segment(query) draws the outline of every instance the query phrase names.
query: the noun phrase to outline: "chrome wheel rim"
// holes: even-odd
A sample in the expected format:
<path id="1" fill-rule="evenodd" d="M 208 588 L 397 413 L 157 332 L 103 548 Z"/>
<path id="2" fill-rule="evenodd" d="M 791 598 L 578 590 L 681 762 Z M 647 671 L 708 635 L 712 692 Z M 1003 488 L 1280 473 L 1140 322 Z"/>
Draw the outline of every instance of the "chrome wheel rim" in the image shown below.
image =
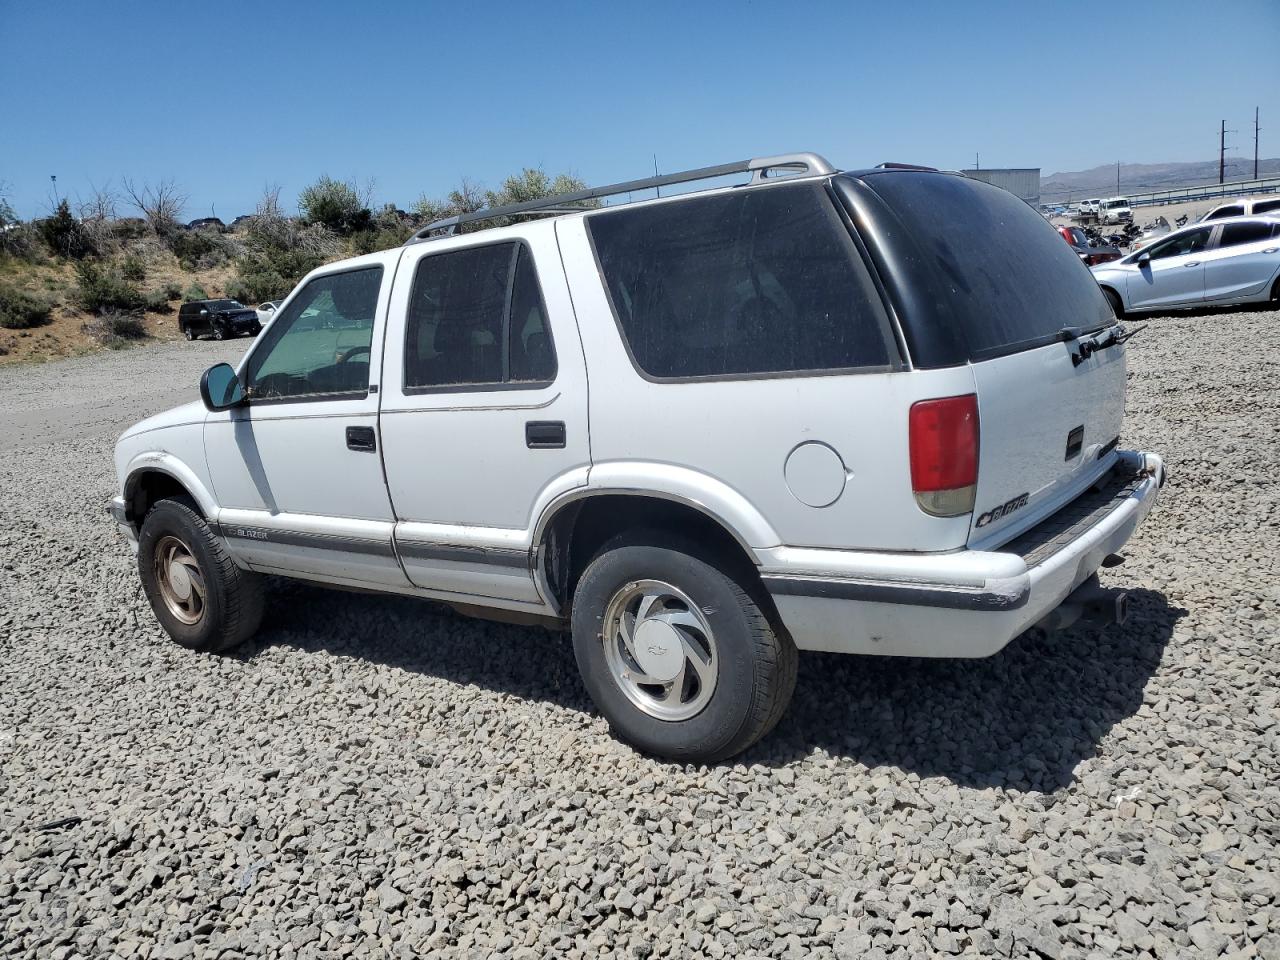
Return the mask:
<path id="1" fill-rule="evenodd" d="M 650 716 L 667 721 L 687 720 L 703 710 L 716 689 L 718 658 L 716 640 L 705 615 L 685 593 L 669 583 L 655 580 L 641 580 L 628 583 L 618 590 L 605 609 L 602 634 L 605 657 L 615 683 L 635 706 Z"/>
<path id="2" fill-rule="evenodd" d="M 206 581 L 198 563 L 189 549 L 182 541 L 173 536 L 165 535 L 157 544 L 154 554 L 154 564 L 156 579 L 163 600 L 170 613 L 181 622 L 190 625 L 199 622 L 205 610 L 207 593 Z"/>

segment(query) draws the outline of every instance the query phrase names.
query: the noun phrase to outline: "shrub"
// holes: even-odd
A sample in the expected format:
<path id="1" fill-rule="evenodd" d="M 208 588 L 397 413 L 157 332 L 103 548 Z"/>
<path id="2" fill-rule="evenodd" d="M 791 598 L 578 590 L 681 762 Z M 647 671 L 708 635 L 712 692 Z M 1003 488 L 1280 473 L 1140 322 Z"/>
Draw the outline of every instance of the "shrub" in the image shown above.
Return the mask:
<path id="1" fill-rule="evenodd" d="M 43 239 L 39 228 L 34 224 L 10 224 L 6 229 L 0 229 L 0 255 L 33 263 L 44 262 L 45 258 Z"/>
<path id="2" fill-rule="evenodd" d="M 182 293 L 182 298 L 186 301 L 195 301 L 208 299 L 208 295 L 203 287 L 198 282 L 192 282 Z"/>
<path id="3" fill-rule="evenodd" d="M 350 251 L 353 256 L 366 254 L 401 246 L 412 234 L 415 229 L 411 226 L 406 225 L 359 231 L 353 234 L 350 239 Z"/>
<path id="4" fill-rule="evenodd" d="M 123 260 L 120 270 L 122 277 L 126 280 L 134 282 L 143 282 L 146 278 L 146 265 L 144 260 L 135 254 L 129 254 Z"/>
<path id="5" fill-rule="evenodd" d="M 335 180 L 323 175 L 318 181 L 303 190 L 299 197 L 298 206 L 306 222 L 321 225 L 341 235 L 347 235 L 368 228 L 372 222 L 372 214 L 352 183 Z"/>
<path id="6" fill-rule="evenodd" d="M 161 288 L 167 300 L 171 301 L 182 298 L 182 290 L 179 284 L 173 281 L 168 281 Z"/>
<path id="7" fill-rule="evenodd" d="M 98 316 L 82 325 L 82 330 L 100 344 L 115 349 L 125 346 L 130 342 L 144 338 L 147 334 L 141 317 L 137 312 L 114 310 L 105 310 Z"/>
<path id="8" fill-rule="evenodd" d="M 95 252 L 87 234 L 80 222 L 72 214 L 65 199 L 60 202 L 52 215 L 38 222 L 40 233 L 48 248 L 56 255 L 77 259 L 87 256 Z"/>
<path id="9" fill-rule="evenodd" d="M 7 286 L 0 286 L 0 327 L 8 329 L 27 329 L 45 325 L 50 322 L 50 307 L 49 303 L 23 290 Z"/>
<path id="10" fill-rule="evenodd" d="M 141 291 L 132 283 L 117 273 L 90 262 L 83 262 L 77 266 L 78 285 L 77 300 L 84 309 L 95 312 L 107 309 L 134 310 L 145 306 L 145 299 Z"/>
<path id="11" fill-rule="evenodd" d="M 167 243 L 185 270 L 207 269 L 218 266 L 230 260 L 235 247 L 232 241 L 214 230 L 206 229 L 179 230 L 169 235 Z"/>
<path id="12" fill-rule="evenodd" d="M 169 299 L 164 290 L 158 290 L 144 294 L 144 309 L 150 312 L 154 312 L 167 313 L 171 311 L 169 304 Z"/>
<path id="13" fill-rule="evenodd" d="M 281 298 L 293 286 L 279 274 L 273 271 L 267 270 L 239 274 L 227 285 L 227 296 L 246 304 L 252 304 Z"/>

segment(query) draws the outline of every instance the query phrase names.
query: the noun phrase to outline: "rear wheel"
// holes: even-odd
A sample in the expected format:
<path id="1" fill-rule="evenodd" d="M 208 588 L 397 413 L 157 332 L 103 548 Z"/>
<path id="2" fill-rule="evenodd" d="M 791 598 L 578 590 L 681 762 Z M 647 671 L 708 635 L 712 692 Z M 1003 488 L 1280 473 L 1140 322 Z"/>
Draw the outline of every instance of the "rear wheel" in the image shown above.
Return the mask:
<path id="1" fill-rule="evenodd" d="M 1122 318 L 1125 314 L 1123 303 L 1117 292 L 1109 288 L 1104 287 L 1103 291 L 1113 311 L 1114 315 L 1118 318 Z"/>
<path id="2" fill-rule="evenodd" d="M 186 340 L 191 341 L 195 339 L 195 336 L 192 330 L 188 326 L 183 332 Z"/>
<path id="3" fill-rule="evenodd" d="M 144 519 L 139 537 L 138 564 L 143 587 L 155 615 L 172 639 L 188 649 L 215 653 L 232 647 L 254 635 L 263 614 L 264 598 L 261 575 L 238 568 L 188 498 L 160 500 Z"/>
<path id="4" fill-rule="evenodd" d="M 1277 278 L 1271 290 L 1269 304 L 1272 309 L 1280 310 L 1280 278 Z"/>
<path id="5" fill-rule="evenodd" d="M 796 678 L 797 652 L 790 638 L 775 632 L 747 588 L 690 544 L 665 545 L 657 534 L 627 534 L 606 544 L 584 572 L 573 599 L 572 624 L 576 659 L 591 698 L 618 736 L 645 752 L 683 762 L 713 762 L 738 754 L 769 732 L 777 723 L 791 698 Z"/>

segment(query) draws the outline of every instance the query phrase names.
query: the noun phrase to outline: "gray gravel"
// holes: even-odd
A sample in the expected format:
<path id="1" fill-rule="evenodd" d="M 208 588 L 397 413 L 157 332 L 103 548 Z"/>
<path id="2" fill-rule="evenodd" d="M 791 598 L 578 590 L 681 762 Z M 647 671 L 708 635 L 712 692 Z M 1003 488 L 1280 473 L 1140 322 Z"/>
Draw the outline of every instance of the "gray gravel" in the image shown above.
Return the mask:
<path id="1" fill-rule="evenodd" d="M 1134 617 L 1126 627 L 1022 638 L 990 661 L 929 663 L 804 655 L 794 704 L 776 733 L 734 764 L 688 769 L 644 759 L 611 740 L 577 679 L 567 638 L 549 632 L 472 622 L 424 603 L 278 585 L 259 641 L 233 657 L 190 655 L 165 639 L 146 606 L 129 553 L 102 511 L 110 490 L 113 434 L 136 417 L 193 394 L 197 370 L 245 344 L 160 347 L 2 372 L 4 523 L 0 537 L 0 954 L 36 957 L 491 957 L 918 957 L 964 953 L 1016 957 L 1280 957 L 1280 805 L 1276 468 L 1280 461 L 1280 314 L 1237 312 L 1156 320 L 1133 342 L 1126 442 L 1166 452 L 1172 479 L 1123 566 L 1104 572 L 1106 582 L 1134 589 Z"/>

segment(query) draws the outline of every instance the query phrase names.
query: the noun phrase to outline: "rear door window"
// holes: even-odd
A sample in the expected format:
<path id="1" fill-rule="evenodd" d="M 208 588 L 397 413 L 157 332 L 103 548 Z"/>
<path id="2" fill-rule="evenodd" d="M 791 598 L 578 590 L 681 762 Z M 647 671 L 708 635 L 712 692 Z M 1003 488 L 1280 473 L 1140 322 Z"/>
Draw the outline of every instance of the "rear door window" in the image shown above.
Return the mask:
<path id="1" fill-rule="evenodd" d="M 1269 200 L 1256 203 L 1253 208 L 1255 213 L 1261 214 L 1276 211 L 1280 211 L 1280 200 Z"/>
<path id="2" fill-rule="evenodd" d="M 953 174 L 905 171 L 863 174 L 863 181 L 889 210 L 875 209 L 874 241 L 883 246 L 905 286 L 912 287 L 913 307 L 903 319 L 914 362 L 921 366 L 941 366 L 984 359 L 1038 346 L 1060 338 L 1064 327 L 1099 328 L 1113 322 L 1113 315 L 1100 289 L 1077 255 L 1029 205 L 1004 189 Z"/>
<path id="3" fill-rule="evenodd" d="M 638 369 L 652 380 L 783 375 L 794 372 L 888 369 L 892 362 L 891 334 L 876 290 L 847 230 L 822 185 L 811 183 L 748 189 L 591 215 L 586 221 L 621 332 Z"/>
<path id="4" fill-rule="evenodd" d="M 1259 242 L 1269 239 L 1273 234 L 1273 225 L 1265 223 L 1244 222 L 1224 225 L 1222 235 L 1218 244 L 1220 248 L 1230 247 Z"/>
<path id="5" fill-rule="evenodd" d="M 557 365 L 546 310 L 532 258 L 525 244 L 509 241 L 424 256 L 419 262 L 414 277 L 405 342 L 405 389 L 409 392 L 443 388 L 514 386 L 540 386 L 555 380 Z"/>

